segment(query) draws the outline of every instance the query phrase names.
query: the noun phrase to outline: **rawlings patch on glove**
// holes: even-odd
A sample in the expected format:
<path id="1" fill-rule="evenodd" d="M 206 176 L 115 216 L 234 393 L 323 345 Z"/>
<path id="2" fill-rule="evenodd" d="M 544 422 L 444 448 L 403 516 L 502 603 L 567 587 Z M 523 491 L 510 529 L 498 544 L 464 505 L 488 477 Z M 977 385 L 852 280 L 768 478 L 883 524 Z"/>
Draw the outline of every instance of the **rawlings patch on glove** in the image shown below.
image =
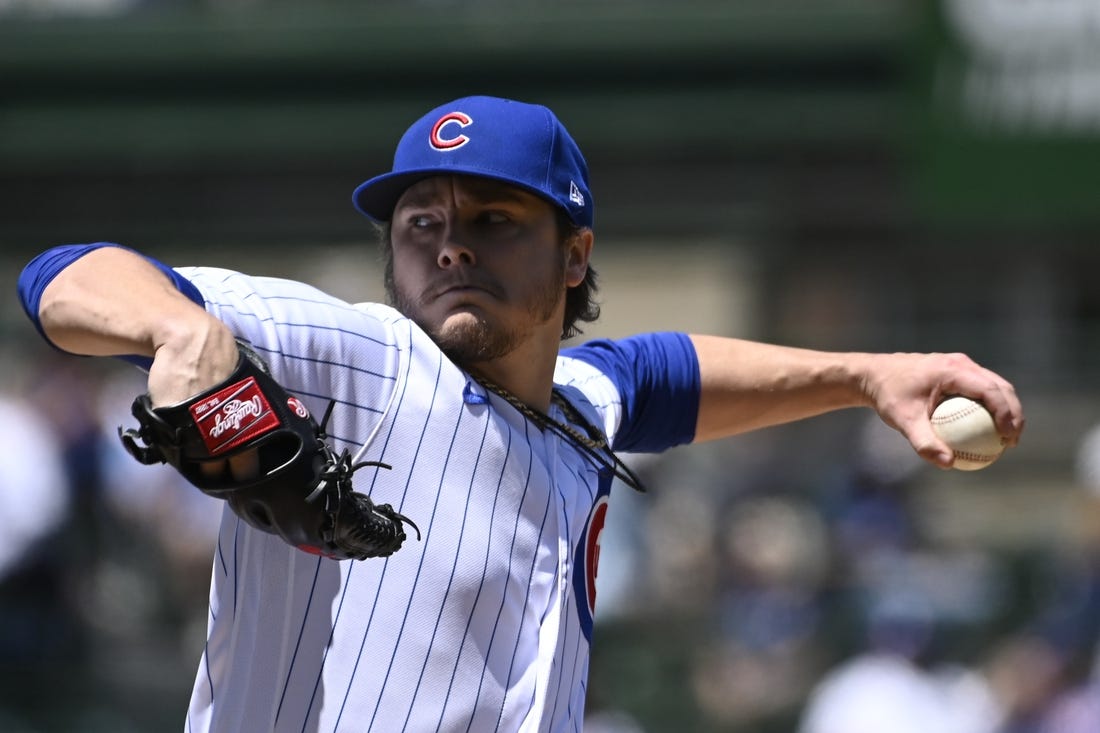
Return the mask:
<path id="1" fill-rule="evenodd" d="M 303 403 L 273 380 L 261 358 L 244 344 L 239 344 L 240 357 L 235 371 L 221 384 L 176 405 L 153 408 L 148 394 L 138 395 L 131 408 L 140 427 L 117 431 L 124 446 L 141 464 L 168 463 L 206 494 L 226 500 L 233 511 L 253 527 L 278 536 L 301 550 L 340 560 L 388 556 L 400 548 L 406 537 L 403 524 L 407 522 L 420 536 L 416 524 L 387 504 L 375 505 L 368 496 L 352 490 L 352 475 L 364 465 L 388 469 L 389 465 L 373 462 L 353 463 L 348 449 L 337 455 L 328 443 L 325 428 L 335 402 L 331 403 L 319 426 Z M 239 466 L 256 466 L 247 477 L 239 476 Z"/>

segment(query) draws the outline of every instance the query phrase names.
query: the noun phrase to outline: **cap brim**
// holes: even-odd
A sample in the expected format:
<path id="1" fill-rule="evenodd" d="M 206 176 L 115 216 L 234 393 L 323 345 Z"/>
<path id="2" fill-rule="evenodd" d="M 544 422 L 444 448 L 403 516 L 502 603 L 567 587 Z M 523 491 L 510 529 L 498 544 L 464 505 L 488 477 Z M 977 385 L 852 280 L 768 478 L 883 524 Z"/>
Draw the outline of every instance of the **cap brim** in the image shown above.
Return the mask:
<path id="1" fill-rule="evenodd" d="M 427 178 L 444 175 L 468 175 L 500 181 L 528 191 L 559 207 L 559 203 L 548 197 L 546 193 L 523 182 L 504 176 L 489 174 L 483 170 L 458 166 L 447 166 L 407 170 L 382 174 L 366 181 L 357 187 L 353 193 L 353 203 L 359 211 L 375 222 L 390 222 L 395 207 L 402 194 L 412 185 Z"/>
<path id="2" fill-rule="evenodd" d="M 377 176 L 359 185 L 353 193 L 353 203 L 358 210 L 369 218 L 377 222 L 385 222 L 390 220 L 397 201 L 406 189 L 418 181 L 436 174 L 436 170 L 422 170 L 418 171 L 405 171 L 397 173 L 388 173 Z"/>

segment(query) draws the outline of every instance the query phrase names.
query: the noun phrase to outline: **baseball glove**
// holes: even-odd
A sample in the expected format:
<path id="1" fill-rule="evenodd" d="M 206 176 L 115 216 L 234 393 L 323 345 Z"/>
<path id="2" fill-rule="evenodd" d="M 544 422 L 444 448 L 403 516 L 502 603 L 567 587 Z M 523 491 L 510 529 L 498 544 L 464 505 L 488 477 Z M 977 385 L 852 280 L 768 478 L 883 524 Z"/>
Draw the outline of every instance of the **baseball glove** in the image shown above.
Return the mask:
<path id="1" fill-rule="evenodd" d="M 352 490 L 352 474 L 365 464 L 388 468 L 387 464 L 368 462 L 353 464 L 348 449 L 337 455 L 328 443 L 325 430 L 334 402 L 330 404 L 320 426 L 303 404 L 273 379 L 260 356 L 240 342 L 237 368 L 223 383 L 178 404 L 154 408 L 148 394 L 138 395 L 131 408 L 140 428 L 117 429 L 124 447 L 142 464 L 169 463 L 202 492 L 226 500 L 233 511 L 249 524 L 307 552 L 341 560 L 388 556 L 400 548 L 406 537 L 403 526 L 407 521 L 420 536 L 415 524 L 387 504 L 375 505 L 366 495 Z M 251 478 L 235 475 L 228 459 L 257 466 Z"/>

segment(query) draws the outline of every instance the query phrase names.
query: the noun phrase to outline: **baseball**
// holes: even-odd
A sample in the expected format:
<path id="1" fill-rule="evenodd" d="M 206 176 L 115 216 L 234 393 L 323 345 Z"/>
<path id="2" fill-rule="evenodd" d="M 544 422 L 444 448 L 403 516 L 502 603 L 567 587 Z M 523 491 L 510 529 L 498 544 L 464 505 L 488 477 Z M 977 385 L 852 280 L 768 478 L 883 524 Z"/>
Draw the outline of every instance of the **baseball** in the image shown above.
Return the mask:
<path id="1" fill-rule="evenodd" d="M 1004 444 L 996 429 L 992 416 L 981 403 L 965 397 L 955 396 L 942 401 L 932 413 L 931 424 L 936 434 L 953 449 L 955 456 L 954 468 L 958 470 L 971 471 L 984 468 L 998 459 L 1004 450 Z"/>

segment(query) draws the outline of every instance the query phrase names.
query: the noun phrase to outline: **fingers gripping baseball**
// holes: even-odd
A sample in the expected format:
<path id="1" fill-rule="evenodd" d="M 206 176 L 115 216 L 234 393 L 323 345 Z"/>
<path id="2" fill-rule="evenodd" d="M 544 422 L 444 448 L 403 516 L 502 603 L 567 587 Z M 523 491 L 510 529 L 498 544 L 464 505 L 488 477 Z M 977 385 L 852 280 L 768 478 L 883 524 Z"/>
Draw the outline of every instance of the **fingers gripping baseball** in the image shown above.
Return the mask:
<path id="1" fill-rule="evenodd" d="M 903 434 L 920 457 L 940 467 L 950 467 L 953 456 L 950 448 L 939 439 L 931 429 L 930 424 L 926 425 L 921 415 L 915 413 L 888 419 L 885 413 L 880 413 L 884 420 Z"/>
<path id="2" fill-rule="evenodd" d="M 226 500 L 233 511 L 251 526 L 277 536 L 304 551 L 337 559 L 362 559 L 393 554 L 405 540 L 404 524 L 416 525 L 388 505 L 376 505 L 368 497 L 351 489 L 353 473 L 362 468 L 389 469 L 385 464 L 366 462 L 353 465 L 348 451 L 338 454 L 328 444 L 325 429 L 334 402 L 319 426 L 302 402 L 288 393 L 271 377 L 259 356 L 240 343 L 237 367 L 227 379 L 202 393 L 172 405 L 153 407 L 149 394 L 139 395 L 131 409 L 140 427 L 118 432 L 127 450 L 141 463 L 167 462 L 204 493 Z"/>
<path id="3" fill-rule="evenodd" d="M 1021 404 L 1012 385 L 999 375 L 979 365 L 964 354 L 889 354 L 877 355 L 869 372 L 866 389 L 872 405 L 885 422 L 899 430 L 922 458 L 942 468 L 950 468 L 955 462 L 955 451 L 934 429 L 931 417 L 937 406 L 949 396 L 964 396 L 983 404 L 992 416 L 994 424 L 1003 444 L 1010 447 L 1017 444 L 1025 423 Z"/>

